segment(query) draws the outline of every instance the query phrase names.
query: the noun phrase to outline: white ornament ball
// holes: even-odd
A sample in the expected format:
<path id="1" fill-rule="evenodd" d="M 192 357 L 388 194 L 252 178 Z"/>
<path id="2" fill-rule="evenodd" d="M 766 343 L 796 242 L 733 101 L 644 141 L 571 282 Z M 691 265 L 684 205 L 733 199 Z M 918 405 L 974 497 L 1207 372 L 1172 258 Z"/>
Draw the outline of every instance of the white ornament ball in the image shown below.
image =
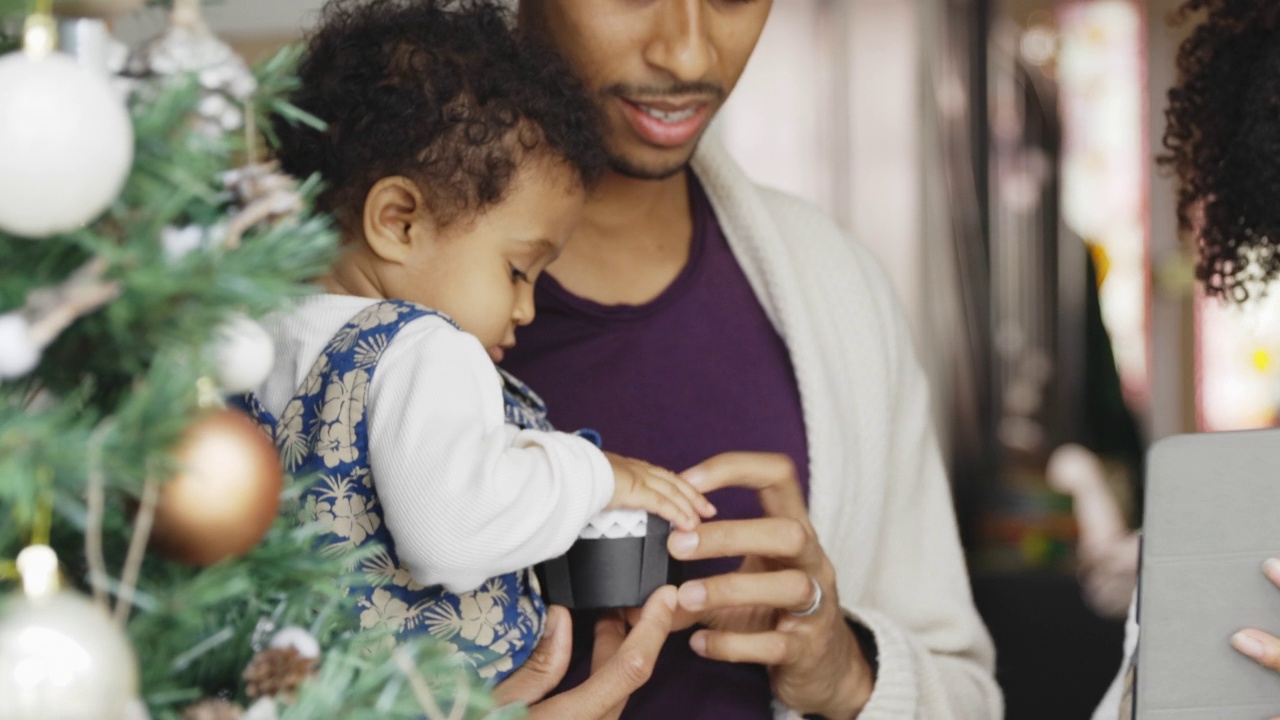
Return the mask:
<path id="1" fill-rule="evenodd" d="M 29 322 L 17 313 L 0 314 L 0 381 L 24 376 L 37 366 L 41 357 L 41 351 L 31 337 Z"/>
<path id="2" fill-rule="evenodd" d="M 148 707 L 141 699 L 136 698 L 131 700 L 126 710 L 125 720 L 152 720 Z"/>
<path id="3" fill-rule="evenodd" d="M 127 720 L 131 703 L 137 695 L 138 676 L 134 654 L 125 635 L 102 610 L 81 596 L 68 592 L 60 592 L 43 598 L 13 597 L 0 612 L 0 720 Z"/>
<path id="4" fill-rule="evenodd" d="M 124 102 L 105 75 L 88 70 L 68 56 L 56 53 L 37 59 L 21 51 L 0 57 L 0 182 L 0 231 L 34 239 L 74 229 L 98 217 L 113 201 L 123 188 L 133 161 L 134 139 L 130 118 Z"/>
<path id="5" fill-rule="evenodd" d="M 244 316 L 237 316 L 223 324 L 215 333 L 214 348 L 215 378 L 222 390 L 229 394 L 247 393 L 256 389 L 266 380 L 274 365 L 274 345 L 270 336 L 260 324 Z"/>

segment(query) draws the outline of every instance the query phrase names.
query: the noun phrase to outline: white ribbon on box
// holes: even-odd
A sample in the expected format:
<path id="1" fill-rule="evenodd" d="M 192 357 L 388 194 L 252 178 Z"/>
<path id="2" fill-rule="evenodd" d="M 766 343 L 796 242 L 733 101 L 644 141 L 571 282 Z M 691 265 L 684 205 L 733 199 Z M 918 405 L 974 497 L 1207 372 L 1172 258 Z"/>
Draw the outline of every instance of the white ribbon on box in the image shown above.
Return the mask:
<path id="1" fill-rule="evenodd" d="M 646 511 L 634 509 L 616 509 L 603 511 L 592 518 L 580 534 L 580 538 L 589 540 L 627 538 L 627 537 L 642 538 L 646 536 L 647 531 L 648 515 Z"/>

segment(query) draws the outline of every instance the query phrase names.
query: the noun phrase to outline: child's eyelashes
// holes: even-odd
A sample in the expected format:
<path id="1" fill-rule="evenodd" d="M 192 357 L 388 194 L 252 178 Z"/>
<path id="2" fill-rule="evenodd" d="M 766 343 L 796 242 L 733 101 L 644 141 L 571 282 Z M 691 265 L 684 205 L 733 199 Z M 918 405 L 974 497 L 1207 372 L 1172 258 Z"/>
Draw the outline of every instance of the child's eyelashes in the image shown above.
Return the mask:
<path id="1" fill-rule="evenodd" d="M 518 268 L 514 264 L 509 265 L 512 279 L 513 282 L 523 281 L 528 283 L 530 279 L 526 272 Z"/>

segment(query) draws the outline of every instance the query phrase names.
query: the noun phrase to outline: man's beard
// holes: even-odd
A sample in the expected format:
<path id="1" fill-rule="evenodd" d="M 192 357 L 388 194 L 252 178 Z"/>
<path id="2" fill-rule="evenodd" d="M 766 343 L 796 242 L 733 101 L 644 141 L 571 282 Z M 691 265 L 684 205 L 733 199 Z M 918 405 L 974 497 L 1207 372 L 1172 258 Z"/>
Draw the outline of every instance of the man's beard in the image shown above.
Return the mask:
<path id="1" fill-rule="evenodd" d="M 610 153 L 608 161 L 611 170 L 626 178 L 642 180 L 665 180 L 683 172 L 688 166 L 692 156 L 688 157 L 677 163 L 658 166 L 643 166 L 620 155 Z"/>

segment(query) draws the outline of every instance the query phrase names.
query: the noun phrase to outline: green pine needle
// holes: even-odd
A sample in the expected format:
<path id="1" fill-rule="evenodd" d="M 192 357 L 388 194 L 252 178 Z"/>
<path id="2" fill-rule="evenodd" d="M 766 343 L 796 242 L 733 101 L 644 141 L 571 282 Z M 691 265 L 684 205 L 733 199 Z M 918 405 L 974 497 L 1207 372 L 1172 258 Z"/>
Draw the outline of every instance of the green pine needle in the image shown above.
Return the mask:
<path id="1" fill-rule="evenodd" d="M 118 299 L 72 324 L 46 351 L 31 377 L 0 384 L 0 560 L 10 560 L 27 543 L 50 501 L 54 510 L 51 541 L 78 590 L 90 592 L 85 536 L 88 519 L 85 488 L 91 474 L 104 480 L 106 509 L 102 522 L 109 591 L 116 591 L 132 529 L 132 512 L 149 472 L 162 478 L 175 470 L 168 454 L 198 414 L 196 380 L 213 370 L 207 348 L 217 326 L 238 312 L 258 318 L 313 290 L 311 284 L 334 260 L 338 242 L 330 219 L 307 211 L 292 220 L 250 229 L 237 249 L 204 248 L 171 259 L 160 242 L 166 228 L 225 224 L 231 209 L 220 179 L 246 151 L 243 137 L 207 138 L 189 122 L 201 91 L 188 79 L 135 98 L 131 108 L 136 138 L 135 163 L 120 198 L 93 224 L 74 232 L 36 241 L 0 235 L 0 314 L 20 308 L 31 290 L 55 285 L 92 255 L 106 258 L 121 289 Z M 373 651 L 368 633 L 356 633 L 353 601 L 333 579 L 344 577 L 357 558 L 315 551 L 316 527 L 299 527 L 295 520 L 301 480 L 286 489 L 279 518 L 264 540 L 243 556 L 198 569 L 149 555 L 144 561 L 128 632 L 137 652 L 143 696 L 155 720 L 177 720 L 186 705 L 217 694 L 247 704 L 241 674 L 257 648 L 270 637 L 263 625 L 309 627 L 324 649 L 317 679 L 305 685 L 295 704 L 281 706 L 281 718 L 416 718 L 424 715 L 409 678 L 387 650 Z M 425 640 L 402 647 L 439 706 L 451 712 L 455 697 L 463 696 L 464 718 L 515 718 L 519 709 L 495 711 L 483 684 L 436 644 Z M 253 111 L 259 128 L 267 132 L 273 115 L 322 128 L 320 121 L 287 103 L 298 53 L 292 49 L 277 54 L 255 69 L 260 88 Z M 301 184 L 300 192 L 310 203 L 321 186 L 315 177 Z M 0 0 L 0 19 L 25 3 L 21 0 Z"/>

